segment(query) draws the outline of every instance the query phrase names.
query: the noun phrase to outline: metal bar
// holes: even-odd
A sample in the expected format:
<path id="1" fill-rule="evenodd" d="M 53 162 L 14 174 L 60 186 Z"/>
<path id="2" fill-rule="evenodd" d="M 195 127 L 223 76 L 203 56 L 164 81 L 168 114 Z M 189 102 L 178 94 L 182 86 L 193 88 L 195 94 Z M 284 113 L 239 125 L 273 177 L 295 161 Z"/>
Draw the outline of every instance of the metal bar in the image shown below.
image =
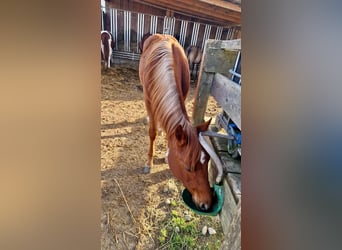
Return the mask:
<path id="1" fill-rule="evenodd" d="M 203 36 L 201 49 L 203 50 L 205 43 L 206 40 L 209 39 L 211 30 L 211 25 L 206 25 L 205 28 L 204 34 Z"/>
<path id="2" fill-rule="evenodd" d="M 181 21 L 180 36 L 179 41 L 182 46 L 184 47 L 185 45 L 186 34 L 187 32 L 188 21 L 181 20 L 183 21 Z"/>
<path id="3" fill-rule="evenodd" d="M 123 30 L 124 38 L 124 51 L 128 51 L 127 48 L 127 39 L 128 41 L 127 36 L 127 25 L 128 27 L 127 20 L 127 11 L 124 11 L 124 32 Z"/>
<path id="4" fill-rule="evenodd" d="M 104 30 L 104 20 L 103 19 L 104 13 L 103 9 L 104 11 L 104 7 L 101 7 L 101 31 Z"/>
<path id="5" fill-rule="evenodd" d="M 174 35 L 175 22 L 176 20 L 173 16 L 171 19 L 171 22 L 170 35 Z"/>
<path id="6" fill-rule="evenodd" d="M 239 83 L 241 86 L 241 74 L 237 73 L 236 71 L 238 67 L 241 55 L 241 51 L 239 51 L 237 56 L 236 59 L 235 63 L 234 68 L 229 70 L 229 73 L 233 74 L 232 75 L 231 80 L 234 80 L 234 76 L 238 77 L 239 79 L 238 85 Z"/>
<path id="7" fill-rule="evenodd" d="M 200 133 L 204 136 L 215 137 L 222 138 L 226 139 L 233 140 L 236 138 L 233 136 L 222 134 L 208 130 Z"/>
<path id="8" fill-rule="evenodd" d="M 137 51 L 139 51 L 139 46 L 138 44 L 144 34 L 144 19 L 145 15 L 141 13 L 138 13 L 137 24 Z"/>
<path id="9" fill-rule="evenodd" d="M 134 61 L 139 61 L 140 59 L 140 54 L 132 52 L 128 52 L 120 51 L 115 50 L 114 52 L 113 50 L 113 55 L 115 59 L 126 59 Z"/>
<path id="10" fill-rule="evenodd" d="M 240 74 L 236 72 L 231 69 L 230 68 L 229 73 L 231 73 L 233 75 L 238 77 L 241 78 L 241 74 Z"/>
<path id="11" fill-rule="evenodd" d="M 113 28 L 112 35 L 113 35 L 115 42 L 115 49 L 118 50 L 118 26 L 117 28 L 118 12 L 117 14 L 118 10 L 116 9 L 112 9 L 113 15 L 112 14 L 113 20 L 112 18 Z"/>
<path id="12" fill-rule="evenodd" d="M 165 16 L 164 18 L 163 29 L 163 34 L 175 35 L 174 34 L 175 18 L 173 17 L 169 17 Z"/>
<path id="13" fill-rule="evenodd" d="M 131 12 L 129 11 L 124 11 L 124 51 L 130 51 L 130 44 L 131 36 L 130 38 L 131 30 Z"/>
<path id="14" fill-rule="evenodd" d="M 217 26 L 215 37 L 215 40 L 221 40 L 222 33 L 223 31 L 223 27 L 219 26 Z"/>
<path id="15" fill-rule="evenodd" d="M 128 35 L 128 51 L 131 51 L 130 45 L 131 41 L 131 32 L 132 28 L 131 21 L 131 12 L 129 12 L 128 19 L 129 26 Z"/>
<path id="16" fill-rule="evenodd" d="M 112 9 L 108 12 L 109 14 L 110 24 L 109 31 L 112 35 L 113 33 L 113 21 L 112 23 L 113 17 L 113 10 Z"/>
<path id="17" fill-rule="evenodd" d="M 233 40 L 234 38 L 235 31 L 236 27 L 229 27 L 227 33 L 226 40 Z"/>
<path id="18" fill-rule="evenodd" d="M 157 33 L 158 17 L 158 16 L 151 15 L 150 29 L 150 33 L 153 34 Z"/>
<path id="19" fill-rule="evenodd" d="M 163 27 L 163 34 L 169 34 L 169 19 L 166 15 L 164 18 Z"/>
<path id="20" fill-rule="evenodd" d="M 194 45 L 198 44 L 197 43 L 198 35 L 198 33 L 200 25 L 200 23 L 194 23 L 193 30 L 191 38 L 191 43 L 189 44 Z"/>
<path id="21" fill-rule="evenodd" d="M 234 67 L 233 71 L 234 69 L 234 73 L 235 72 L 238 66 L 238 64 L 240 59 L 241 51 L 238 52 L 238 53 Z"/>
<path id="22" fill-rule="evenodd" d="M 228 27 L 227 32 L 225 40 L 230 40 L 229 37 L 230 37 L 229 33 L 230 35 L 230 27 L 229 29 Z"/>

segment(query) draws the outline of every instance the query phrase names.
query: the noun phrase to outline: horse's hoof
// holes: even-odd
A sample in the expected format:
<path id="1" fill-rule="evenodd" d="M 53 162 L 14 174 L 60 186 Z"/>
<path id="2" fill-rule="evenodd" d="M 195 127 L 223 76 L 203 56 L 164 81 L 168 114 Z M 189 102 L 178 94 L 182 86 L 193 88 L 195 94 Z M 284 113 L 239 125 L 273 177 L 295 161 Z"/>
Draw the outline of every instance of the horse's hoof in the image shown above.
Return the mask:
<path id="1" fill-rule="evenodd" d="M 146 174 L 150 173 L 150 167 L 149 166 L 145 166 L 143 169 L 143 173 Z"/>

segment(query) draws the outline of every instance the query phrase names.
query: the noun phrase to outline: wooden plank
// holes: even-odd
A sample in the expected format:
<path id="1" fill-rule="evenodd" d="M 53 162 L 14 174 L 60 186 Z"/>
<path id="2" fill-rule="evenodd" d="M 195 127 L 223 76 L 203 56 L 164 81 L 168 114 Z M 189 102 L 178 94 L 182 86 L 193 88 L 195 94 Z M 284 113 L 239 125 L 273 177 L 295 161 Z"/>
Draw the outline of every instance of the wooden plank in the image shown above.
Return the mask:
<path id="1" fill-rule="evenodd" d="M 218 137 L 211 137 L 211 140 L 214 146 L 216 151 L 219 152 L 227 152 L 227 139 Z"/>
<path id="2" fill-rule="evenodd" d="M 240 130 L 242 129 L 241 124 L 241 86 L 224 76 L 220 74 L 215 74 L 214 81 L 211 90 L 211 94 L 228 115 L 230 117 Z"/>
<path id="3" fill-rule="evenodd" d="M 232 43 L 223 42 L 222 40 L 218 40 L 208 39 L 206 42 L 206 49 L 205 51 L 206 57 L 203 57 L 202 62 L 203 66 L 203 70 L 207 72 L 216 73 L 228 74 L 229 69 L 231 69 L 234 67 L 236 59 L 238 52 L 238 50 L 229 50 L 225 49 Z M 224 49 L 221 48 L 223 47 Z"/>
<path id="4" fill-rule="evenodd" d="M 236 212 L 237 204 L 230 188 L 227 178 L 224 178 L 223 184 L 224 186 L 224 191 L 225 193 L 223 206 L 221 211 L 219 214 L 223 231 L 225 235 L 227 235 L 229 230 L 229 226 L 231 223 L 233 216 Z"/>
<path id="5" fill-rule="evenodd" d="M 212 5 L 203 4 L 198 1 L 191 1 L 175 0 L 171 1 L 167 0 L 157 0 L 159 1 L 151 0 L 144 0 L 143 2 L 149 3 L 153 5 L 158 5 L 161 7 L 171 9 L 194 16 L 202 16 L 207 17 L 216 18 L 239 24 L 241 23 L 241 12 L 236 12 L 228 9 L 222 8 Z"/>
<path id="6" fill-rule="evenodd" d="M 230 50 L 241 50 L 241 39 L 236 39 L 232 40 L 226 40 L 222 41 L 221 45 L 221 49 Z"/>
<path id="7" fill-rule="evenodd" d="M 241 13 L 241 7 L 239 5 L 233 4 L 233 3 L 221 0 L 197 0 L 200 2 L 206 3 L 210 5 L 213 5 L 230 10 Z"/>
<path id="8" fill-rule="evenodd" d="M 232 191 L 232 193 L 234 196 L 235 200 L 237 203 L 240 202 L 241 194 L 241 174 L 236 174 L 228 173 L 228 181 Z"/>
<path id="9" fill-rule="evenodd" d="M 241 202 L 240 202 L 237 207 L 236 211 L 234 214 L 228 229 L 225 239 L 222 244 L 221 249 L 222 250 L 241 250 Z"/>
<path id="10" fill-rule="evenodd" d="M 237 173 L 241 174 L 241 161 L 231 158 L 227 151 L 227 153 L 226 154 L 220 153 L 220 158 L 223 163 L 224 174 L 225 173 Z M 241 191 L 238 191 L 237 194 L 241 194 Z"/>
<path id="11" fill-rule="evenodd" d="M 199 76 L 198 83 L 194 100 L 193 121 L 193 123 L 195 126 L 200 124 L 204 122 L 204 116 L 207 106 L 208 100 L 209 94 L 210 96 L 210 91 L 214 77 L 214 73 L 208 73 L 201 70 Z"/>

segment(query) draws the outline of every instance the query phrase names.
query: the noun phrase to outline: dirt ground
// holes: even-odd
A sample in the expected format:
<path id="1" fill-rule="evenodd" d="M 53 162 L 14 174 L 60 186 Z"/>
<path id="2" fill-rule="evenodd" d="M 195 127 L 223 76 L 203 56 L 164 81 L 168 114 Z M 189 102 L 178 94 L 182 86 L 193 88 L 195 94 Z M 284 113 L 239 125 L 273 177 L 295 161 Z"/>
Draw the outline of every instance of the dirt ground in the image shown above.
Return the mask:
<path id="1" fill-rule="evenodd" d="M 102 249 L 157 249 L 161 247 L 158 238 L 161 225 L 168 219 L 169 205 L 165 203 L 166 199 L 176 200 L 180 209 L 187 209 L 180 199 L 180 194 L 184 187 L 173 176 L 164 160 L 166 148 L 166 139 L 161 135 L 156 139 L 154 166 L 149 174 L 143 174 L 142 170 L 147 158 L 148 140 L 148 124 L 146 118 L 147 114 L 144 106 L 142 89 L 139 81 L 137 65 L 117 64 L 110 69 L 102 72 L 101 77 L 102 90 L 101 107 L 101 175 L 102 205 L 101 226 L 102 234 L 101 245 Z M 209 99 L 206 117 L 215 117 L 219 111 L 214 100 Z M 191 116 L 195 87 L 193 82 L 187 100 L 187 110 Z M 215 228 L 218 233 L 215 239 L 223 236 L 218 217 L 214 217 Z M 205 216 L 198 216 L 192 213 L 192 217 L 197 219 L 200 226 L 208 222 Z M 208 237 L 202 236 L 202 241 L 208 241 Z"/>

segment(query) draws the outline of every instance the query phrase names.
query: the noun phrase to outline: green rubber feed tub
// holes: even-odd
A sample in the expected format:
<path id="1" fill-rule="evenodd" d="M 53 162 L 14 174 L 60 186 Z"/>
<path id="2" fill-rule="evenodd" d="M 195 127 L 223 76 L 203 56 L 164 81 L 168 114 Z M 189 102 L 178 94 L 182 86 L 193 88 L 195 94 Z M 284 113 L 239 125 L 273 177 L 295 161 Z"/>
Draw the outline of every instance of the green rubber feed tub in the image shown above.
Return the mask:
<path id="1" fill-rule="evenodd" d="M 197 214 L 202 215 L 216 216 L 221 210 L 223 205 L 224 197 L 224 186 L 214 184 L 214 189 L 215 193 L 214 202 L 210 208 L 206 211 L 198 210 L 198 209 L 192 200 L 192 196 L 190 192 L 186 189 L 185 188 L 182 192 L 182 199 L 186 206 L 190 208 L 193 212 Z"/>

